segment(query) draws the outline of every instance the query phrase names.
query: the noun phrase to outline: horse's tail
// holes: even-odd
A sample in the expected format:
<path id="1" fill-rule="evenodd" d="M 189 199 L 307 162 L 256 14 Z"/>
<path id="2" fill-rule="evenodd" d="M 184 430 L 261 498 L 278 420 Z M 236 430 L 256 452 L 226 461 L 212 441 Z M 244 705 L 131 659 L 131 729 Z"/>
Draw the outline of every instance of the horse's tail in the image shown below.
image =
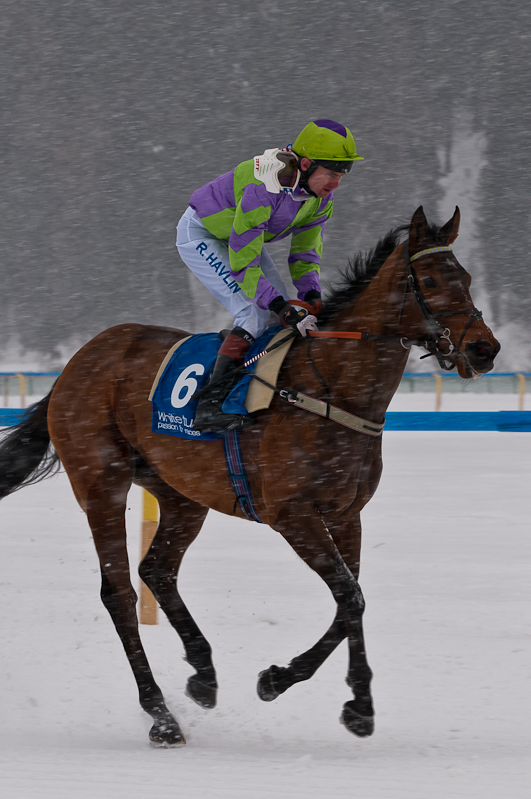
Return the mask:
<path id="1" fill-rule="evenodd" d="M 47 411 L 52 391 L 48 395 L 28 409 L 18 424 L 6 431 L 0 443 L 0 499 L 21 488 L 38 482 L 55 473 L 60 467 L 59 457 L 51 445 L 47 421 Z"/>

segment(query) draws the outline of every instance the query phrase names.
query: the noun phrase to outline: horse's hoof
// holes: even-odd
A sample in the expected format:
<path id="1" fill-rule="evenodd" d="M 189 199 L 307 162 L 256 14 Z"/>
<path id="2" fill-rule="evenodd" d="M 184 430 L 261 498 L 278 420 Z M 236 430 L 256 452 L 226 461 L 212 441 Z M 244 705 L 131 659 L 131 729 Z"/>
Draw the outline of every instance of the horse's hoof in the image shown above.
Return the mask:
<path id="1" fill-rule="evenodd" d="M 348 731 L 359 737 L 367 737 L 373 734 L 374 730 L 374 716 L 363 716 L 354 709 L 355 701 L 349 701 L 344 706 L 340 721 Z"/>
<path id="2" fill-rule="evenodd" d="M 276 666 L 273 666 L 259 673 L 257 687 L 257 691 L 259 698 L 263 701 L 269 702 L 274 700 L 279 696 L 281 692 L 275 684 L 274 679 L 280 669 Z"/>
<path id="3" fill-rule="evenodd" d="M 149 733 L 150 745 L 156 748 L 178 748 L 185 745 L 186 741 L 176 721 L 172 723 L 164 722 L 155 723 Z"/>
<path id="4" fill-rule="evenodd" d="M 188 679 L 185 694 L 200 706 L 206 709 L 211 709 L 216 706 L 217 690 L 217 685 L 214 683 L 209 683 L 202 681 L 198 675 L 193 675 Z"/>

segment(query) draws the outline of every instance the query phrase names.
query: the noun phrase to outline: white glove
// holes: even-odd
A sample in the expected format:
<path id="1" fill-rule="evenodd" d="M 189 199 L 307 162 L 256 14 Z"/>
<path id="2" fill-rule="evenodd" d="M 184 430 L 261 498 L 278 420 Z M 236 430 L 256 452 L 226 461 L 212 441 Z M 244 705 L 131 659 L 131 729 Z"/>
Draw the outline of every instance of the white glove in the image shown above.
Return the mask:
<path id="1" fill-rule="evenodd" d="M 309 314 L 303 318 L 302 321 L 298 322 L 296 326 L 298 330 L 303 337 L 306 337 L 308 330 L 318 330 L 317 323 L 317 319 L 313 314 Z"/>

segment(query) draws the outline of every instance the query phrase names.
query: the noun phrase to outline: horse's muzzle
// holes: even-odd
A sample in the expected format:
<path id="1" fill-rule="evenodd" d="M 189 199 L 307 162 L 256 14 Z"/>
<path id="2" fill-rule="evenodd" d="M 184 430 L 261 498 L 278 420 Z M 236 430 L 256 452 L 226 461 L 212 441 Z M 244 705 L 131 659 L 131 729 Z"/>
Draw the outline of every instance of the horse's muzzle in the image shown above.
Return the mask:
<path id="1" fill-rule="evenodd" d="M 485 374 L 492 370 L 494 365 L 494 360 L 500 350 L 500 345 L 497 341 L 495 346 L 485 340 L 479 340 L 472 341 L 467 343 L 464 349 L 464 353 L 467 364 L 474 373 L 481 374 Z"/>

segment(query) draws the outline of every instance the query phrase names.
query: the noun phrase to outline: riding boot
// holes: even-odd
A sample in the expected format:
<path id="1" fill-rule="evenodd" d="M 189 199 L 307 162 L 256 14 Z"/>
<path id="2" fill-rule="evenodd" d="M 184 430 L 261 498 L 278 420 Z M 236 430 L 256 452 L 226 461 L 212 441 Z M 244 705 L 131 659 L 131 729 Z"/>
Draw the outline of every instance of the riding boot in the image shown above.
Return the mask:
<path id="1" fill-rule="evenodd" d="M 239 368 L 242 364 L 246 353 L 254 339 L 242 328 L 236 327 L 227 335 L 220 348 L 209 382 L 205 388 L 197 392 L 199 399 L 194 420 L 194 428 L 203 432 L 210 432 L 220 430 L 242 428 L 252 423 L 248 416 L 243 414 L 229 414 L 222 411 L 223 402 L 242 376 Z"/>

